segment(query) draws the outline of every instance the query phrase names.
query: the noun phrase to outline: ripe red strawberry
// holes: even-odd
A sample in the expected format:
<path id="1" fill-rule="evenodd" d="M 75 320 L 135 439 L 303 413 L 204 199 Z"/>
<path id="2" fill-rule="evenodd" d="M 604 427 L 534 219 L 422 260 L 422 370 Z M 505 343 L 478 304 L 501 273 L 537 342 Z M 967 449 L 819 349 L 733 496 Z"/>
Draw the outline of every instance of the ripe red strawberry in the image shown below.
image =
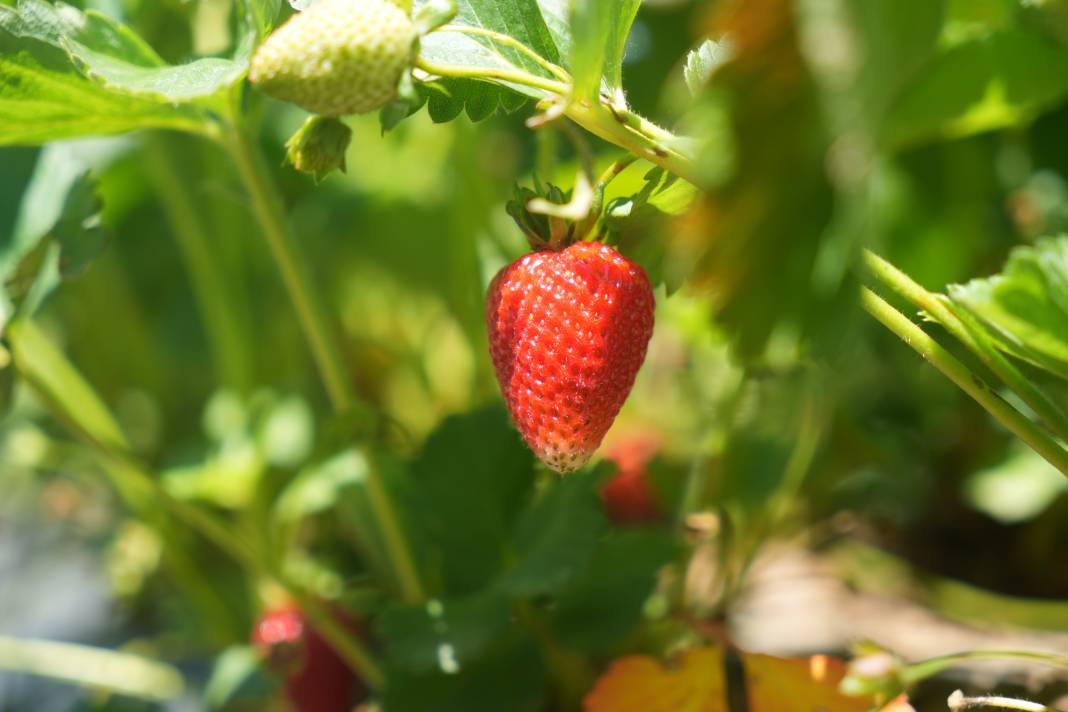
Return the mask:
<path id="1" fill-rule="evenodd" d="M 254 644 L 265 653 L 269 670 L 285 679 L 285 693 L 294 712 L 350 712 L 356 699 L 364 694 L 361 682 L 330 645 L 310 627 L 303 613 L 297 607 L 287 606 L 265 611 L 256 623 L 252 638 Z"/>
<path id="2" fill-rule="evenodd" d="M 557 472 L 570 472 L 584 465 L 601 442 L 627 396 L 645 356 L 654 321 L 653 290 L 643 269 L 604 244 L 580 241 L 560 251 L 546 250 L 528 254 L 501 270 L 490 285 L 486 314 L 491 356 L 501 389 L 512 417 L 523 438 L 540 459 Z"/>
<path id="3" fill-rule="evenodd" d="M 643 436 L 633 436 L 620 441 L 607 452 L 605 457 L 616 465 L 617 473 L 601 487 L 600 493 L 608 518 L 618 525 L 643 524 L 657 521 L 661 518 L 662 512 L 655 493 L 647 475 L 647 467 L 660 445 L 655 437 Z"/>

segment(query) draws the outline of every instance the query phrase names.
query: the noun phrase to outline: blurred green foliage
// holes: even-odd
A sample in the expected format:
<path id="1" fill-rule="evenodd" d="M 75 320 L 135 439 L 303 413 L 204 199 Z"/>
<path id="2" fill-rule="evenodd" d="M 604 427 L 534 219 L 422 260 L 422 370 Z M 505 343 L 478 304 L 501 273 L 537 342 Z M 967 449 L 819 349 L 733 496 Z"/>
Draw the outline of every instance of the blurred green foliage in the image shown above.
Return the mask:
<path id="1" fill-rule="evenodd" d="M 597 65 L 579 84 L 592 95 L 619 72 L 633 109 L 697 136 L 704 193 L 641 162 L 623 172 L 605 193 L 604 237 L 645 266 L 657 284 L 657 325 L 648 359 L 607 443 L 653 432 L 663 445 L 652 475 L 671 512 L 660 525 L 626 531 L 608 523 L 596 491 L 612 470 L 602 463 L 557 482 L 541 471 L 508 423 L 486 353 L 482 295 L 496 271 L 528 248 L 504 211 L 516 182 L 571 181 L 580 156 L 523 125 L 534 104 L 497 87 L 447 80 L 426 87 L 426 106 L 384 136 L 376 117 L 354 117 L 346 171 L 319 183 L 284 166 L 285 142 L 306 115 L 248 92 L 244 109 L 263 123 L 259 136 L 298 245 L 335 320 L 361 407 L 334 415 L 230 157 L 205 138 L 159 131 L 0 150 L 0 272 L 4 279 L 4 318 L 34 312 L 42 337 L 66 354 L 111 409 L 131 453 L 151 469 L 166 495 L 223 516 L 236 535 L 263 543 L 279 566 L 313 593 L 366 616 L 389 675 L 383 699 L 388 711 L 571 709 L 604 659 L 663 643 L 638 625 L 671 627 L 664 602 L 679 586 L 657 572 L 691 552 L 674 514 L 683 508 L 716 513 L 722 528 L 721 576 L 703 611 L 727 615 L 748 566 L 770 539 L 860 520 L 865 537 L 926 571 L 989 589 L 993 601 L 978 608 L 996 620 L 1001 599 L 1068 597 L 1064 481 L 855 305 L 857 254 L 869 244 L 933 291 L 961 282 L 949 295 L 998 334 L 1005 350 L 1037 366 L 1027 374 L 1063 404 L 1064 346 L 1064 242 L 1038 239 L 1068 227 L 1068 6 L 1060 0 L 871 0 L 647 0 L 626 43 L 576 43 L 565 51 L 556 27 L 526 25 L 521 37 L 555 61 L 578 57 Z M 45 529 L 59 546 L 83 550 L 111 583 L 112 611 L 73 635 L 101 644 L 133 640 L 142 651 L 182 665 L 204 708 L 257 709 L 271 689 L 244 646 L 269 577 L 250 576 L 166 514 L 153 496 L 102 487 L 107 469 L 14 374 L 6 348 L 0 366 L 6 413 L 0 429 L 0 533 Z M 225 103 L 253 40 L 270 22 L 270 2 L 96 0 L 82 4 L 100 34 L 82 36 L 82 61 L 118 94 L 87 83 L 53 38 L 16 23 L 11 2 L 0 9 L 0 144 L 79 135 L 78 122 L 93 120 L 104 134 L 139 127 L 173 128 Z M 371 466 L 382 472 L 413 545 L 430 603 L 398 603 L 367 482 Z M 41 65 L 55 81 L 45 112 L 17 114 L 18 73 Z M 586 2 L 588 38 L 608 35 L 619 20 Z M 0 709 L 34 709 L 2 676 Z M 131 53 L 123 66 L 101 60 L 94 50 L 117 43 Z M 84 696 L 83 709 L 137 709 L 136 703 Z M 618 149 L 591 139 L 598 168 L 619 157 Z M 142 48 L 103 17 L 124 20 L 155 49 Z M 18 617 L 0 585 L 1 634 Z M 1012 340 L 1021 321 L 1041 337 L 1041 348 Z M 691 62 L 692 102 L 684 78 L 687 53 L 713 39 Z M 1063 606 L 1033 626 L 1064 626 Z M 952 346 L 980 374 L 984 366 Z M 1002 269 L 1005 277 L 968 281 Z"/>

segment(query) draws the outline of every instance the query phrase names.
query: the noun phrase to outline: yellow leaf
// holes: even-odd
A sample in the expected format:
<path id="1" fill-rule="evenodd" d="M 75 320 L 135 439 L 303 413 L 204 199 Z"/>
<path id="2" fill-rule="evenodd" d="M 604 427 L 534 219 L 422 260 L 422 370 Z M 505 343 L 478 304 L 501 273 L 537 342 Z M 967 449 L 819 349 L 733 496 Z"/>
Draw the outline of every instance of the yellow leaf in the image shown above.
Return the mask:
<path id="1" fill-rule="evenodd" d="M 787 659 L 757 654 L 744 654 L 749 712 L 864 712 L 870 708 L 868 702 L 862 698 L 847 697 L 838 691 L 838 686 L 846 671 L 846 665 L 842 660 L 823 655 L 797 659 Z"/>
<path id="2" fill-rule="evenodd" d="M 690 648 L 669 664 L 648 656 L 631 656 L 616 660 L 600 679 L 584 701 L 584 712 L 727 712 L 722 652 L 717 648 Z"/>

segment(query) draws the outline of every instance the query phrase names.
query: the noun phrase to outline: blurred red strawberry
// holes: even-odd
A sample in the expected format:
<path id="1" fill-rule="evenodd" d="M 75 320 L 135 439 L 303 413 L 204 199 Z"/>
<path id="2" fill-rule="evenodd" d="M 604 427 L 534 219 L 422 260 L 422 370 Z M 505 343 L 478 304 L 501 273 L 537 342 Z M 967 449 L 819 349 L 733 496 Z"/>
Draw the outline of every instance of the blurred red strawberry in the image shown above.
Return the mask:
<path id="1" fill-rule="evenodd" d="M 601 487 L 600 493 L 609 519 L 619 525 L 631 525 L 649 523 L 660 520 L 663 515 L 654 490 L 648 478 L 647 467 L 659 448 L 659 439 L 654 435 L 645 434 L 631 436 L 618 441 L 607 450 L 605 457 L 616 465 L 617 473 Z"/>
<path id="2" fill-rule="evenodd" d="M 349 712 L 354 707 L 354 702 L 366 693 L 359 679 L 329 644 L 311 628 L 302 611 L 294 606 L 285 606 L 265 611 L 256 623 L 252 638 L 254 644 L 264 652 L 268 668 L 285 680 L 284 690 L 294 712 Z"/>

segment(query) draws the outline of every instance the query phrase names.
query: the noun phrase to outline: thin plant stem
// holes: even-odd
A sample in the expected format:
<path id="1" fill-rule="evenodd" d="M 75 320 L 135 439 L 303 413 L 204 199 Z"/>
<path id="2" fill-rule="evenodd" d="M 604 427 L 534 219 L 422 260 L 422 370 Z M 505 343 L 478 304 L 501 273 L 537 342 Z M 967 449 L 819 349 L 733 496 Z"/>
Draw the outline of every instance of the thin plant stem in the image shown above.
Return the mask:
<path id="1" fill-rule="evenodd" d="M 607 186 L 610 182 L 638 159 L 636 155 L 629 153 L 615 161 L 609 166 L 604 171 L 598 179 L 594 188 L 595 192 Z"/>
<path id="2" fill-rule="evenodd" d="M 249 354 L 245 346 L 245 329 L 229 298 L 226 279 L 216 260 L 197 204 L 177 172 L 164 139 L 159 136 L 150 136 L 145 143 L 146 163 L 165 214 L 185 263 L 219 374 L 222 382 L 241 391 L 247 390 L 251 374 Z"/>
<path id="3" fill-rule="evenodd" d="M 861 303 L 863 308 L 956 384 L 991 414 L 1000 423 L 1027 444 L 1068 478 L 1068 453 L 1052 437 L 1003 399 L 982 380 L 914 323 L 869 289 L 861 288 Z"/>
<path id="4" fill-rule="evenodd" d="M 435 63 L 420 57 L 415 61 L 415 66 L 429 74 L 443 77 L 479 79 L 517 84 L 541 90 L 554 95 L 563 96 L 567 94 L 570 88 L 570 84 L 556 80 L 537 76 L 523 70 L 515 69 L 479 67 L 473 67 L 461 65 L 448 65 Z"/>
<path id="5" fill-rule="evenodd" d="M 516 39 L 508 35 L 484 28 L 459 25 L 445 25 L 434 30 L 434 32 L 444 32 L 459 33 L 487 37 L 503 45 L 511 47 L 524 55 L 552 74 L 562 82 L 571 83 L 571 77 L 564 69 L 544 58 L 532 49 Z"/>
<path id="6" fill-rule="evenodd" d="M 977 329 L 970 328 L 944 300 L 943 295 L 931 293 L 889 262 L 869 250 L 864 250 L 864 261 L 869 272 L 883 284 L 928 314 L 971 351 L 1000 379 L 1020 397 L 1045 423 L 1061 439 L 1068 440 L 1068 415 L 1020 372 L 1010 361 L 990 344 Z"/>
<path id="7" fill-rule="evenodd" d="M 1052 653 L 1033 651 L 994 649 L 981 649 L 948 654 L 922 660 L 908 665 L 901 673 L 902 680 L 907 686 L 937 674 L 948 668 L 970 661 L 983 660 L 1023 660 L 1068 669 L 1068 656 Z"/>
<path id="8" fill-rule="evenodd" d="M 1058 712 L 1058 710 L 1039 703 L 1000 696 L 987 696 L 965 697 L 961 691 L 957 690 L 948 698 L 947 702 L 950 712 L 963 712 L 967 710 L 979 710 L 988 709 L 1013 710 L 1021 712 Z"/>
<path id="9" fill-rule="evenodd" d="M 282 209 L 282 201 L 272 181 L 261 152 L 244 131 L 234 128 L 227 143 L 252 200 L 254 210 L 310 345 L 335 411 L 342 414 L 353 406 L 354 400 L 337 340 L 330 326 L 301 256 L 293 244 Z M 365 482 L 368 496 L 386 547 L 402 597 L 409 603 L 421 602 L 425 597 L 413 555 L 388 490 L 377 467 L 371 462 Z"/>
<path id="10" fill-rule="evenodd" d="M 344 413 L 354 404 L 349 380 L 336 336 L 328 321 L 316 290 L 312 288 L 308 269 L 289 232 L 280 196 L 275 188 L 260 151 L 245 131 L 235 128 L 229 132 L 226 143 L 251 199 L 254 212 L 297 314 L 335 411 Z"/>

